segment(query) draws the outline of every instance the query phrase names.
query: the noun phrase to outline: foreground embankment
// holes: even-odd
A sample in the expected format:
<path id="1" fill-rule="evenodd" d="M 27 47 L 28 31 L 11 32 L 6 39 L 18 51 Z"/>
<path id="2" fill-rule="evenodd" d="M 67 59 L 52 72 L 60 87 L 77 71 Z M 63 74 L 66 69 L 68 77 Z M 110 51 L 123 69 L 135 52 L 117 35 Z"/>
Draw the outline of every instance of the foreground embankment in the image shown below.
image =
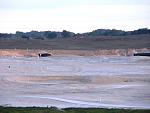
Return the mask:
<path id="1" fill-rule="evenodd" d="M 150 110 L 139 110 L 123 109 L 109 109 L 93 108 L 73 108 L 59 109 L 55 107 L 46 108 L 40 107 L 24 107 L 26 108 L 18 107 L 19 108 L 13 107 L 0 107 L 0 113 L 146 113 L 150 112 Z"/>
<path id="2" fill-rule="evenodd" d="M 93 50 L 33 50 L 29 49 L 31 50 L 25 49 L 27 50 L 23 49 L 0 49 L 0 56 L 6 56 L 27 57 L 36 57 L 39 55 L 37 54 L 43 53 L 47 53 L 52 55 L 53 56 L 61 56 L 65 55 L 70 56 L 70 55 L 83 56 L 103 56 L 107 55 L 124 56 L 133 56 L 134 53 L 139 53 L 150 52 L 150 48 L 142 48 L 140 49 L 113 49 L 109 50 L 105 49 Z"/>

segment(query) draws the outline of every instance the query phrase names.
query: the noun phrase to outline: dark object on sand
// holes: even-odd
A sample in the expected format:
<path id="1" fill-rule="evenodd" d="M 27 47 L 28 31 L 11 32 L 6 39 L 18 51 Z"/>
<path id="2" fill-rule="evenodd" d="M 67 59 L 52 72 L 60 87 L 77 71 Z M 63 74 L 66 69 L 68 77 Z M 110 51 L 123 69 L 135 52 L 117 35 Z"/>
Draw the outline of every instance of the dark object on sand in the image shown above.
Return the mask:
<path id="1" fill-rule="evenodd" d="M 134 56 L 149 56 L 150 58 L 150 53 L 135 53 Z"/>
<path id="2" fill-rule="evenodd" d="M 39 55 L 39 57 L 46 57 L 53 56 L 51 54 L 47 53 L 42 53 L 37 55 Z"/>

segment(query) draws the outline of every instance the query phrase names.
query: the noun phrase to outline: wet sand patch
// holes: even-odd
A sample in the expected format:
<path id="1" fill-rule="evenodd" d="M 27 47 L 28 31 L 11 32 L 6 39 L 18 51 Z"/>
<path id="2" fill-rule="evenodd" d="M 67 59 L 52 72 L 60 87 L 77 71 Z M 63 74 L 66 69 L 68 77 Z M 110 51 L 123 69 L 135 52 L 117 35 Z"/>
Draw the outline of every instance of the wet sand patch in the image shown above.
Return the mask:
<path id="1" fill-rule="evenodd" d="M 59 83 L 64 82 L 70 84 L 96 84 L 103 85 L 112 84 L 116 84 L 126 82 L 131 82 L 135 81 L 134 78 L 130 78 L 118 76 L 10 76 L 12 77 L 7 77 L 5 78 L 7 81 L 19 83 L 29 83 L 27 84 L 32 83 L 54 83 L 61 82 Z"/>

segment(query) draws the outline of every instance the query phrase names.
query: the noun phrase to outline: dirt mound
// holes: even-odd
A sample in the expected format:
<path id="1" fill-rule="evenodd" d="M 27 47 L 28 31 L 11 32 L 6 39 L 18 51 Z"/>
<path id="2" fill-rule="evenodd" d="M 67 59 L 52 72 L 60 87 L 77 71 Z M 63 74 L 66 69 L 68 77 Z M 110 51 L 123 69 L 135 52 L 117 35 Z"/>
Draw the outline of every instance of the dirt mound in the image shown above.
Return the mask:
<path id="1" fill-rule="evenodd" d="M 144 53 L 145 52 L 150 52 L 150 49 L 144 48 L 140 49 L 113 49 L 109 50 L 105 49 L 106 50 L 99 50 L 101 49 L 97 50 L 30 50 L 14 49 L 1 49 L 0 52 L 0 56 L 6 56 L 27 57 L 38 57 L 39 55 L 39 53 L 45 53 L 52 54 L 52 56 L 66 55 L 70 55 L 85 56 L 94 56 L 109 55 L 125 56 L 133 56 L 134 53 L 140 52 Z"/>

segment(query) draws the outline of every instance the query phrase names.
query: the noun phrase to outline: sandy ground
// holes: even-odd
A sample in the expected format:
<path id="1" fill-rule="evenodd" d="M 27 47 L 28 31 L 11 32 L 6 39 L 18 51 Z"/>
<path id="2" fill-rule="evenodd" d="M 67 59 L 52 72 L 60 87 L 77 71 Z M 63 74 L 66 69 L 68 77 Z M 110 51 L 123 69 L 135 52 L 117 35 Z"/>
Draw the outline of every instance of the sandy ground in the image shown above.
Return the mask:
<path id="1" fill-rule="evenodd" d="M 53 55 L 51 56 L 67 56 L 65 55 L 69 56 L 73 55 L 80 56 L 104 56 L 108 55 L 123 56 L 133 56 L 134 53 L 143 52 L 150 52 L 150 49 L 146 48 L 138 49 L 134 49 L 130 48 L 132 49 L 109 49 L 111 50 L 104 49 L 100 50 L 102 49 L 94 50 L 32 50 L 16 49 L 0 49 L 0 56 L 5 56 L 22 57 L 38 57 L 38 54 L 41 53 L 49 53 Z"/>
<path id="2" fill-rule="evenodd" d="M 14 57 L 16 58 L 8 57 L 0 57 L 0 105 L 7 106 L 56 106 L 61 108 L 66 107 L 120 107 L 150 109 L 150 57 L 130 57 L 98 56 L 51 56 L 53 57 L 46 58 L 28 57 L 30 58 L 22 57 Z"/>

